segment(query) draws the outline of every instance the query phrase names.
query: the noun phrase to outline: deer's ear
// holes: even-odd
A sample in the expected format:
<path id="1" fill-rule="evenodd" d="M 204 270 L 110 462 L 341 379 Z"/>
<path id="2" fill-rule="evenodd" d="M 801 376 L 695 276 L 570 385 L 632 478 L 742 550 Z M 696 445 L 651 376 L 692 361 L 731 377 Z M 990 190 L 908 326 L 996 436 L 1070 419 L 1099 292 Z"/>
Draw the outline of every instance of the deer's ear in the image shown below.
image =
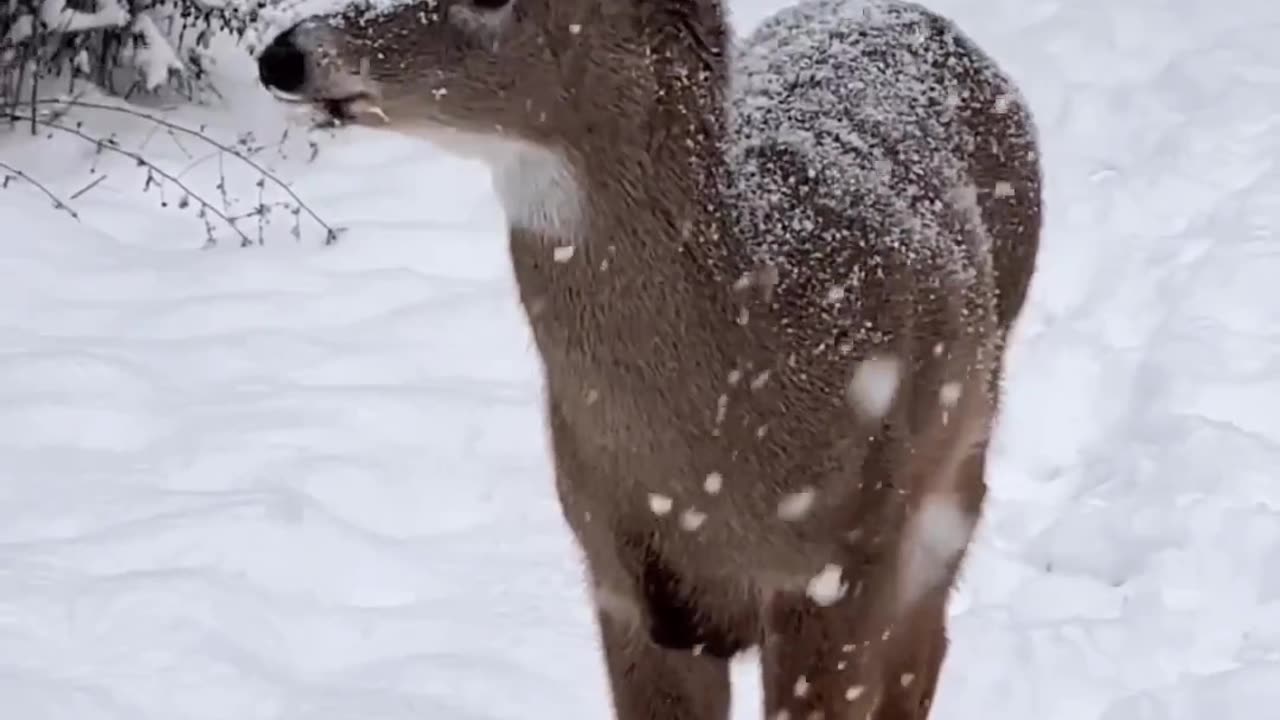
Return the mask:
<path id="1" fill-rule="evenodd" d="M 727 51 L 729 33 L 722 0 L 639 0 L 641 6 L 649 6 L 641 10 L 650 38 L 660 39 L 657 43 L 669 49 L 679 47 L 692 51 L 705 62 L 718 64 Z"/>
<path id="2" fill-rule="evenodd" d="M 727 24 L 724 3 L 720 0 L 646 0 L 640 0 L 640 6 L 650 5 L 653 17 L 660 22 L 675 23 L 697 29 L 699 35 L 718 35 L 724 32 Z"/>
<path id="3" fill-rule="evenodd" d="M 725 16 L 725 2 L 721 0 L 664 0 L 670 4 L 682 9 L 689 16 L 701 18 L 705 21 L 712 21 L 723 24 Z"/>

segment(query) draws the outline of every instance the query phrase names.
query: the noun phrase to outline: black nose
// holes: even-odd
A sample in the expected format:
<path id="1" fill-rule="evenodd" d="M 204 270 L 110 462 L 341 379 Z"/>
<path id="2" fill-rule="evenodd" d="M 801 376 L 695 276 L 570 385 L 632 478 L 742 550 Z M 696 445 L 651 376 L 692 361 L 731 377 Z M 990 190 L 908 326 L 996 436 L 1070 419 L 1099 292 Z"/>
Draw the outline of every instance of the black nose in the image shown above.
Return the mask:
<path id="1" fill-rule="evenodd" d="M 294 42 L 293 37 L 294 30 L 290 29 L 276 37 L 264 50 L 258 58 L 258 65 L 260 80 L 264 86 L 288 93 L 295 93 L 304 85 L 306 78 L 306 61 L 302 52 Z"/>

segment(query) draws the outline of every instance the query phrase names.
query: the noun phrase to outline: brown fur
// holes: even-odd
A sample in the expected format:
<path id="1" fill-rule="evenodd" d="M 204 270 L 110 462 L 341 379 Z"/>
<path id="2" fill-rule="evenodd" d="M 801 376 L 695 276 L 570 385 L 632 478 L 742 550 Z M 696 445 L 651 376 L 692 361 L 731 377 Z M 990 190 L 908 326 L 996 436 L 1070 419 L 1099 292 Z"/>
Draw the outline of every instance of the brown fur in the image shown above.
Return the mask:
<path id="1" fill-rule="evenodd" d="M 439 137 L 441 127 L 548 149 L 561 160 L 580 205 L 559 224 L 512 220 L 510 247 L 515 276 L 545 370 L 548 419 L 559 497 L 597 590 L 603 647 L 620 720 L 725 720 L 729 708 L 728 658 L 749 647 L 762 647 L 768 717 L 915 719 L 927 718 L 946 651 L 946 599 L 969 540 L 936 522 L 955 516 L 977 522 L 985 493 L 983 456 L 998 401 L 1005 338 L 1020 312 L 1033 271 L 1040 230 L 1040 173 L 1030 117 L 1011 83 L 951 23 L 913 6 L 887 5 L 907 20 L 902 34 L 839 24 L 830 36 L 908 111 L 885 122 L 853 101 L 827 109 L 850 133 L 806 153 L 764 133 L 734 146 L 752 117 L 730 118 L 728 28 L 717 0 L 513 0 L 514 19 L 490 37 L 466 34 L 447 18 L 457 0 L 379 14 L 307 19 L 291 36 L 311 63 L 302 95 L 310 101 L 348 99 L 353 86 L 386 111 L 390 129 Z M 883 417 L 851 385 L 865 360 L 897 367 L 896 387 Z M 944 109 L 895 86 L 898 71 L 876 64 L 918 50 L 923 64 L 902 72 L 931 80 L 958 104 Z M 962 543 L 946 551 L 934 582 L 920 586 L 911 564 L 931 532 Z M 858 136 L 889 160 L 890 189 L 871 187 L 871 163 L 834 152 Z M 843 593 L 816 603 L 805 588 L 828 567 L 839 568 Z M 490 158 L 500 182 L 548 183 Z M 758 32 L 748 46 L 799 26 L 794 18 Z M 802 108 L 768 121 L 812 127 Z M 367 73 L 352 85 L 359 59 L 372 57 Z"/>

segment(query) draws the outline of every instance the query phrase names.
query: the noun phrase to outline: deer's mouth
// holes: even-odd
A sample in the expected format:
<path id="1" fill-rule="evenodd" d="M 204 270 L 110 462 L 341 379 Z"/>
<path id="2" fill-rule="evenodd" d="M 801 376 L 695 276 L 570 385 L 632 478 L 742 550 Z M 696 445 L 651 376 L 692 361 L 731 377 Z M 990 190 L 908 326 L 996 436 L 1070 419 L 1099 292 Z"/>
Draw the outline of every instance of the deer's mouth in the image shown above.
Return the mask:
<path id="1" fill-rule="evenodd" d="M 347 124 L 356 121 L 358 117 L 357 108 L 359 103 L 363 102 L 363 98 L 359 96 L 321 99 L 311 101 L 311 105 L 321 113 L 323 118 L 322 122 L 333 125 Z"/>
<path id="2" fill-rule="evenodd" d="M 311 97 L 286 93 L 274 89 L 272 93 L 279 101 L 290 104 L 310 107 L 318 111 L 321 117 L 318 123 L 322 126 L 337 126 L 347 124 L 387 124 L 389 119 L 372 93 L 361 92 L 338 97 Z"/>

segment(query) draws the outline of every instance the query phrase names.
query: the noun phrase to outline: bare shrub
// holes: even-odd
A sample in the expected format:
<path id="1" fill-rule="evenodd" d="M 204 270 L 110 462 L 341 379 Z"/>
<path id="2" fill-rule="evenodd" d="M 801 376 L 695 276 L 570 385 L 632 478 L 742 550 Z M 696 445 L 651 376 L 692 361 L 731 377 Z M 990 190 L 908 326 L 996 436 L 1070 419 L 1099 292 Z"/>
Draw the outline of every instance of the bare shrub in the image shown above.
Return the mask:
<path id="1" fill-rule="evenodd" d="M 302 238 L 304 217 L 320 226 L 326 245 L 335 242 L 340 231 L 324 221 L 288 187 L 253 158 L 269 147 L 246 132 L 230 142 L 218 141 L 203 128 L 190 128 L 160 116 L 157 106 L 199 102 L 219 93 L 210 75 L 217 59 L 211 49 L 219 34 L 240 42 L 266 3 L 262 0 L 0 0 L 0 142 L 20 142 L 17 133 L 28 134 L 32 141 L 68 136 L 93 145 L 95 159 L 85 170 L 91 177 L 84 187 L 64 197 L 40 181 L 33 170 L 5 159 L 0 144 L 0 190 L 18 183 L 33 185 L 57 208 L 79 219 L 73 203 L 105 179 L 97 166 L 97 156 L 114 155 L 130 159 L 138 170 L 142 191 L 156 195 L 162 206 L 193 210 L 206 226 L 206 246 L 214 244 L 218 226 L 231 228 L 242 245 L 263 244 L 268 219 L 281 213 L 291 218 L 293 237 Z M 216 156 L 220 175 L 213 194 L 203 195 L 174 173 L 146 157 L 141 149 L 128 148 L 114 133 L 96 132 L 83 118 L 103 117 L 104 113 L 128 118 L 174 137 L 198 142 Z M 232 191 L 223 166 L 228 159 L 248 165 L 258 176 L 252 187 Z M 267 200 L 269 187 L 282 191 L 284 200 Z M 86 93 L 107 95 L 103 102 L 83 99 Z M 237 195 L 254 195 L 246 205 Z"/>

